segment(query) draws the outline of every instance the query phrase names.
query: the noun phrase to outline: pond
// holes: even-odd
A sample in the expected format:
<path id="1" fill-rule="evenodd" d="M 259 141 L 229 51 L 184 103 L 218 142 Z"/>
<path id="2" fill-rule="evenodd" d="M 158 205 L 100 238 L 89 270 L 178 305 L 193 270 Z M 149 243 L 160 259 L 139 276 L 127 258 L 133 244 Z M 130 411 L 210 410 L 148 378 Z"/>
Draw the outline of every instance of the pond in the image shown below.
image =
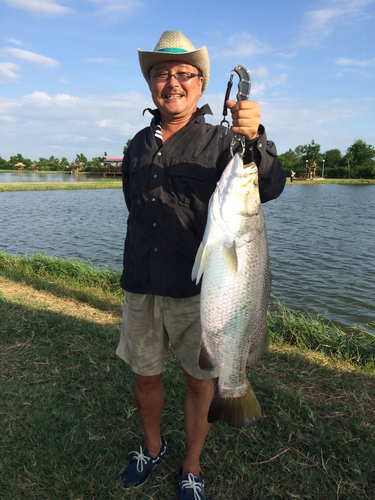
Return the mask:
<path id="1" fill-rule="evenodd" d="M 292 185 L 288 184 L 279 199 L 263 204 L 266 221 L 272 272 L 272 293 L 289 307 L 297 310 L 306 309 L 313 314 L 320 313 L 344 326 L 361 325 L 373 323 L 375 319 L 375 275 L 374 258 L 375 236 L 375 186 L 349 186 L 332 184 L 316 185 Z M 22 255 L 38 252 L 69 258 L 77 257 L 103 267 L 121 268 L 127 214 L 121 189 L 104 189 L 106 190 L 0 192 L 0 248 L 9 254 Z"/>

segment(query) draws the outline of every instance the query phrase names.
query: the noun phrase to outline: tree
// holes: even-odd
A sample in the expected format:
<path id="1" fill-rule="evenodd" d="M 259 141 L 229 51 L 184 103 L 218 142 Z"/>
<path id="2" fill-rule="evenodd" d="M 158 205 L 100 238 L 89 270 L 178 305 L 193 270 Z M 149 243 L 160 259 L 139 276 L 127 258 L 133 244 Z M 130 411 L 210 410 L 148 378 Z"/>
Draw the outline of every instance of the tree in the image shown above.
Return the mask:
<path id="1" fill-rule="evenodd" d="M 60 160 L 52 155 L 48 160 L 48 170 L 55 171 L 61 170 L 60 169 Z"/>
<path id="2" fill-rule="evenodd" d="M 279 155 L 279 158 L 282 164 L 283 168 L 283 169 L 286 175 L 289 176 L 291 170 L 295 171 L 298 169 L 299 163 L 299 159 L 295 152 L 290 149 L 288 151 L 284 153 Z"/>
<path id="3" fill-rule="evenodd" d="M 70 164 L 66 157 L 63 157 L 60 162 L 60 167 L 62 170 L 66 170 L 66 171 L 70 170 Z"/>
<path id="4" fill-rule="evenodd" d="M 17 155 L 13 156 L 10 157 L 8 161 L 8 168 L 11 169 L 18 169 L 17 163 L 18 164 L 22 164 L 26 165 L 26 159 L 21 155 L 23 154 L 18 153 Z"/>
<path id="5" fill-rule="evenodd" d="M 294 151 L 295 151 L 296 156 L 301 160 L 303 158 L 304 152 L 304 148 L 307 146 L 304 146 L 300 145 L 296 147 Z"/>
<path id="6" fill-rule="evenodd" d="M 305 146 L 300 145 L 295 148 L 294 152 L 298 160 L 299 161 L 295 164 L 295 168 L 296 176 L 298 177 L 303 175 L 305 171 L 305 159 L 304 155 L 305 147 L 307 146 Z"/>
<path id="7" fill-rule="evenodd" d="M 306 160 L 311 167 L 314 163 L 319 170 L 320 175 L 321 173 L 321 168 L 323 159 L 323 155 L 320 151 L 321 146 L 320 145 L 315 143 L 314 138 L 311 143 L 312 144 L 306 145 L 304 147 L 304 159 L 306 164 Z"/>
<path id="8" fill-rule="evenodd" d="M 102 167 L 102 162 L 104 161 L 105 157 L 93 157 L 91 163 L 93 168 L 96 168 L 98 171 L 99 172 Z"/>
<path id="9" fill-rule="evenodd" d="M 38 169 L 42 171 L 48 170 L 48 160 L 40 157 L 38 163 Z"/>
<path id="10" fill-rule="evenodd" d="M 86 157 L 83 153 L 79 154 L 76 154 L 76 158 L 73 164 L 76 168 L 77 170 L 82 171 L 87 167 L 88 161 Z"/>
<path id="11" fill-rule="evenodd" d="M 297 177 L 302 175 L 305 170 L 304 149 L 306 146 L 301 145 L 296 147 L 293 152 L 291 148 L 285 153 L 278 156 L 283 166 L 284 171 L 289 177 L 290 173 L 290 169 L 296 172 Z"/>
<path id="12" fill-rule="evenodd" d="M 356 178 L 375 178 L 375 148 L 362 140 L 357 140 L 348 148 L 344 159 L 348 167 L 348 171 L 349 177 Z"/>
<path id="13" fill-rule="evenodd" d="M 353 160 L 353 156 L 351 152 L 348 152 L 345 156 L 343 160 L 346 162 L 348 175 L 347 176 L 350 180 L 351 176 L 351 164 Z M 353 174 L 353 169 L 352 171 L 352 176 Z"/>
<path id="14" fill-rule="evenodd" d="M 340 149 L 333 149 L 328 151 L 324 154 L 325 166 L 325 177 L 330 178 L 340 178 L 345 177 L 345 167 L 342 160 L 342 155 Z"/>
<path id="15" fill-rule="evenodd" d="M 127 150 L 130 144 L 132 139 L 129 139 L 123 149 L 123 153 L 124 155 Z"/>

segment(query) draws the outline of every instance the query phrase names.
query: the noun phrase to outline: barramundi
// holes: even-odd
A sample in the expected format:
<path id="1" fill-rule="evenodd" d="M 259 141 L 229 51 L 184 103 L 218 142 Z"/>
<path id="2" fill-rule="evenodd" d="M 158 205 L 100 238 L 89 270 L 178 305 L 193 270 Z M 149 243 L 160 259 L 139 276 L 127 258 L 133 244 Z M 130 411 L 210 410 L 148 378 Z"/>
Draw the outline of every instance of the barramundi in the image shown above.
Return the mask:
<path id="1" fill-rule="evenodd" d="M 198 251 L 192 271 L 192 279 L 199 283 L 202 275 L 201 306 L 202 337 L 199 358 L 200 369 L 209 370 L 217 368 L 219 375 L 217 387 L 208 414 L 208 422 L 222 420 L 235 427 L 239 427 L 253 423 L 261 418 L 261 410 L 246 374 L 246 366 L 254 366 L 269 347 L 269 336 L 266 318 L 269 301 L 271 277 L 264 216 L 262 211 L 258 183 L 258 170 L 255 163 L 244 164 L 241 156 L 237 153 L 229 163 L 223 173 L 209 202 L 208 216 L 204 236 Z"/>

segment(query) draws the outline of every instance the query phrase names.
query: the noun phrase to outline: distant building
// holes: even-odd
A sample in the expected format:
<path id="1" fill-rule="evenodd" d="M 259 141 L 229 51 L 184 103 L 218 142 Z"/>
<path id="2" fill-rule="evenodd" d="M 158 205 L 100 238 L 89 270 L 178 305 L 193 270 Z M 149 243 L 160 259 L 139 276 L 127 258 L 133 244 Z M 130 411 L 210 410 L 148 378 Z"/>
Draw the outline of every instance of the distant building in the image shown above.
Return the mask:
<path id="1" fill-rule="evenodd" d="M 103 160 L 103 164 L 109 169 L 105 171 L 104 176 L 111 176 L 115 177 L 117 176 L 121 176 L 121 172 L 122 158 L 107 158 Z"/>

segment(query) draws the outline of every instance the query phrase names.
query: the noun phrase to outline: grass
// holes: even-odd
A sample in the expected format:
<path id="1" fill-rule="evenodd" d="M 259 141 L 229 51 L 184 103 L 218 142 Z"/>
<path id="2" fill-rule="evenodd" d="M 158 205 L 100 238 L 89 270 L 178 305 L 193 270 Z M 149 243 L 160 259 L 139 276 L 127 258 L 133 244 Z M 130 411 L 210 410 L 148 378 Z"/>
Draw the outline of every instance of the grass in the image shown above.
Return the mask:
<path id="1" fill-rule="evenodd" d="M 48 190 L 69 190 L 92 189 L 110 189 L 119 188 L 123 185 L 121 180 L 108 179 L 102 180 L 79 182 L 32 182 L 34 181 L 26 182 L 6 182 L 0 183 L 0 192 L 11 191 L 31 191 L 35 190 L 39 191 Z"/>
<path id="2" fill-rule="evenodd" d="M 6 182 L 0 183 L 0 192 L 11 191 L 27 191 L 36 190 L 40 191 L 45 190 L 66 190 L 89 189 L 100 189 L 109 188 L 107 189 L 121 188 L 122 184 L 121 179 L 100 179 L 100 180 L 81 182 L 56 182 L 52 181 L 46 182 L 29 181 L 13 182 Z M 306 184 L 310 185 L 317 184 L 333 184 L 356 185 L 375 185 L 375 179 L 320 179 L 318 178 L 311 181 L 293 181 L 293 184 Z M 291 184 L 289 177 L 287 180 L 287 185 Z"/>
<path id="3" fill-rule="evenodd" d="M 179 364 L 170 352 L 164 377 L 166 400 L 163 417 L 163 433 L 171 447 L 171 454 L 142 487 L 131 491 L 124 491 L 118 479 L 129 458 L 130 451 L 139 449 L 142 433 L 132 394 L 133 376 L 129 368 L 114 355 L 119 335 L 123 294 L 118 286 L 118 272 L 101 270 L 79 262 L 36 255 L 24 258 L 10 256 L 0 252 L 1 402 L 0 498 L 6 500 L 84 500 L 104 500 L 137 499 L 169 500 L 177 498 L 176 473 L 184 454 L 183 413 L 184 384 Z M 375 337 L 354 328 L 351 337 L 326 320 L 291 311 L 278 304 L 270 310 L 269 321 L 272 338 L 270 350 L 248 375 L 263 410 L 263 419 L 253 426 L 237 430 L 220 422 L 212 425 L 202 457 L 208 500 L 292 499 L 357 500 L 375 498 L 375 478 L 373 473 L 375 434 L 374 402 L 375 396 L 374 353 Z"/>
<path id="4" fill-rule="evenodd" d="M 375 179 L 348 179 L 340 178 L 342 179 L 324 178 L 315 178 L 312 180 L 307 181 L 305 180 L 294 180 L 293 183 L 290 182 L 290 178 L 288 176 L 287 180 L 287 184 L 304 184 L 310 185 L 319 184 L 332 184 L 355 185 L 375 185 Z"/>

